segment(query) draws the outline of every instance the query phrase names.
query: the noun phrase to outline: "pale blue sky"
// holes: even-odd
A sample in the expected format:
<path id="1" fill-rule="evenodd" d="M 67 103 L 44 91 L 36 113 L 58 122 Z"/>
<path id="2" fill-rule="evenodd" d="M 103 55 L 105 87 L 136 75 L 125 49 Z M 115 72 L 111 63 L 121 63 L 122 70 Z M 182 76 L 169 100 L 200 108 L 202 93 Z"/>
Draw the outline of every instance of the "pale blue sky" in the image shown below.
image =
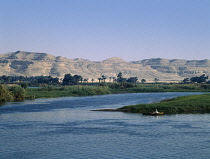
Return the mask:
<path id="1" fill-rule="evenodd" d="M 69 58 L 81 58 L 99 61 L 112 57 L 119 57 L 127 61 L 133 61 L 158 57 L 172 59 L 210 59 L 210 0 L 0 0 L 0 53 L 2 54 L 19 50 L 25 51 L 40 52 L 48 53 L 57 56 L 63 56 Z"/>

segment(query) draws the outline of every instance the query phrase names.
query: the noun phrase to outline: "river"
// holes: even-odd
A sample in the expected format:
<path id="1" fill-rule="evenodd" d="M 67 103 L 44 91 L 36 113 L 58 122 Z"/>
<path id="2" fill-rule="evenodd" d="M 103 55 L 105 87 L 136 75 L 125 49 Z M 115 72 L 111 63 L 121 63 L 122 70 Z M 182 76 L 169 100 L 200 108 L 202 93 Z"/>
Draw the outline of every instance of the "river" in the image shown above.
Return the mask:
<path id="1" fill-rule="evenodd" d="M 95 96 L 83 97 L 68 97 L 44 99 L 37 99 L 32 101 L 28 101 L 13 103 L 8 103 L 0 108 L 0 133 L 1 137 L 0 148 L 0 158 L 3 159 L 93 159 L 147 159 L 145 158 L 154 159 L 162 158 L 169 159 L 199 159 L 209 158 L 210 154 L 210 114 L 186 114 L 168 115 L 156 117 L 152 116 L 144 116 L 141 114 L 137 114 L 118 112 L 89 111 L 93 109 L 116 108 L 126 105 L 155 102 L 168 98 L 179 96 L 195 94 L 200 93 L 188 93 L 172 92 L 170 93 L 141 93 L 119 94 Z"/>

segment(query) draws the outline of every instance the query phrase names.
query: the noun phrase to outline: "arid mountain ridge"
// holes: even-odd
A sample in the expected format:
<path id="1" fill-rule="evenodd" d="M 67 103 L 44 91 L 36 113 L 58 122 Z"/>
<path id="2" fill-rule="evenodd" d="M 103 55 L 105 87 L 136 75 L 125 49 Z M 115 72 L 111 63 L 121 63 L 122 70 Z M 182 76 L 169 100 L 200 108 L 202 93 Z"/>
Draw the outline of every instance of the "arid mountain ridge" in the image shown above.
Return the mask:
<path id="1" fill-rule="evenodd" d="M 144 79 L 151 81 L 157 78 L 161 81 L 167 81 L 169 82 L 182 80 L 187 77 L 199 76 L 203 74 L 210 75 L 210 60 L 195 60 L 173 59 L 155 58 L 147 59 L 139 61 L 135 61 L 127 62 L 120 58 L 116 57 L 111 58 L 101 61 L 92 61 L 84 59 L 79 58 L 75 59 L 69 59 L 64 57 L 58 56 L 54 56 L 50 54 L 45 53 L 41 53 L 21 51 L 17 51 L 10 53 L 4 54 L 0 54 L 0 76 L 4 75 L 11 76 L 49 76 L 63 78 L 65 74 L 71 73 L 73 75 L 81 75 L 83 78 L 94 79 L 96 82 L 101 75 L 105 75 L 107 78 L 112 77 L 116 77 L 119 72 L 122 72 L 124 78 L 133 77 L 138 77 L 139 80 Z"/>

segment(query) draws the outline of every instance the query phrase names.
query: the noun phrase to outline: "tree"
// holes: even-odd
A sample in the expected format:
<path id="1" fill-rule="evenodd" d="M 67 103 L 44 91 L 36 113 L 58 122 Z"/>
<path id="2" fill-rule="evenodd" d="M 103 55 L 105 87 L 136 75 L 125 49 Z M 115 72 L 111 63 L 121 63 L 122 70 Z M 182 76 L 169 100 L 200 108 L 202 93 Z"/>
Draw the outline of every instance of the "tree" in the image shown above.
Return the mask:
<path id="1" fill-rule="evenodd" d="M 117 76 L 117 78 L 122 78 L 122 73 L 120 71 Z"/>
<path id="2" fill-rule="evenodd" d="M 111 82 L 112 77 L 109 77 L 109 82 Z"/>
<path id="3" fill-rule="evenodd" d="M 24 82 L 25 83 L 21 83 L 21 87 L 25 89 L 28 87 L 28 84 Z"/>
<path id="4" fill-rule="evenodd" d="M 102 75 L 101 77 L 104 82 L 104 84 L 106 79 L 105 75 Z"/>
<path id="5" fill-rule="evenodd" d="M 25 98 L 26 94 L 26 93 L 25 89 L 19 86 L 11 86 L 13 87 L 9 87 L 9 91 L 11 91 L 11 95 L 12 94 L 14 99 L 17 100 L 23 100 Z"/>
<path id="6" fill-rule="evenodd" d="M 89 79 L 87 77 L 85 80 L 84 78 L 84 83 L 86 83 L 87 84 Z"/>
<path id="7" fill-rule="evenodd" d="M 191 77 L 190 80 L 192 83 L 205 83 L 207 81 L 208 77 L 207 75 L 206 77 L 204 73 L 203 75 L 202 75 L 199 77 L 195 76 L 197 77 Z"/>
<path id="8" fill-rule="evenodd" d="M 117 82 L 120 83 L 126 82 L 127 79 L 125 77 L 124 79 L 121 72 L 119 72 L 119 74 L 117 76 Z"/>
<path id="9" fill-rule="evenodd" d="M 95 79 L 91 79 L 93 85 L 94 80 Z"/>
<path id="10" fill-rule="evenodd" d="M 146 80 L 145 79 L 141 79 L 141 83 L 146 83 Z"/>
<path id="11" fill-rule="evenodd" d="M 100 83 L 102 79 L 103 78 L 98 78 L 99 82 Z"/>
<path id="12" fill-rule="evenodd" d="M 74 78 L 76 82 L 77 85 L 79 82 L 80 81 L 84 78 L 83 77 L 79 75 L 74 75 Z"/>
<path id="13" fill-rule="evenodd" d="M 70 74 L 65 74 L 63 81 L 63 85 L 75 85 L 76 83 L 76 81 L 74 77 Z"/>
<path id="14" fill-rule="evenodd" d="M 156 83 L 160 80 L 157 78 L 155 78 L 154 81 Z"/>
<path id="15" fill-rule="evenodd" d="M 188 84 L 186 83 L 190 83 L 190 79 L 189 78 L 185 78 L 183 81 L 183 83 Z"/>
<path id="16" fill-rule="evenodd" d="M 157 89 L 158 87 L 158 83 L 159 79 L 157 78 L 155 78 L 154 81 L 156 84 Z"/>
<path id="17" fill-rule="evenodd" d="M 81 77 L 80 82 L 83 83 L 83 78 L 82 79 Z"/>
<path id="18" fill-rule="evenodd" d="M 117 81 L 116 77 L 113 77 L 113 82 L 116 83 Z"/>
<path id="19" fill-rule="evenodd" d="M 13 97 L 11 93 L 5 86 L 1 85 L 0 86 L 0 101 L 2 102 L 6 102 L 14 100 L 13 99 Z"/>
<path id="20" fill-rule="evenodd" d="M 60 78 L 55 77 L 57 78 L 52 78 L 51 80 L 52 84 L 60 84 L 59 79 Z"/>
<path id="21" fill-rule="evenodd" d="M 5 82 L 3 83 L 7 83 L 10 82 L 11 78 L 11 76 L 6 76 L 4 75 L 0 78 Z"/>
<path id="22" fill-rule="evenodd" d="M 131 77 L 127 79 L 127 82 L 130 83 L 137 83 L 138 79 L 137 77 Z"/>

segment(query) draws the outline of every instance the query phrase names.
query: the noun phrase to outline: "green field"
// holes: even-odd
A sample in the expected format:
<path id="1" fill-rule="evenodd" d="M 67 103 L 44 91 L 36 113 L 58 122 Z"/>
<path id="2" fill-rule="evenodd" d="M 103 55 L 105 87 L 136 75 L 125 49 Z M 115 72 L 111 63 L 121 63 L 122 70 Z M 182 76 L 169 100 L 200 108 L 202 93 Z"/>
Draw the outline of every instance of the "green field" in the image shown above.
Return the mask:
<path id="1" fill-rule="evenodd" d="M 104 86 L 99 87 L 97 86 L 81 86 L 77 85 L 79 86 L 71 86 L 55 87 L 47 86 L 49 87 L 32 88 L 28 88 L 27 91 L 27 95 L 29 96 L 33 96 L 36 98 L 49 98 L 58 97 L 75 96 L 85 96 L 98 95 L 109 94 L 110 92 L 108 88 Z"/>
<path id="2" fill-rule="evenodd" d="M 166 83 L 154 84 L 133 84 L 125 85 L 116 83 L 112 83 L 110 84 L 106 84 L 98 86 L 99 85 L 84 85 L 64 86 L 57 87 L 53 86 L 47 86 L 35 88 L 27 88 L 27 96 L 31 97 L 40 98 L 63 97 L 66 96 L 80 96 L 101 95 L 106 94 L 127 93 L 134 93 L 155 92 L 210 92 L 210 85 L 208 84 L 172 84 Z"/>
<path id="3" fill-rule="evenodd" d="M 132 87 L 128 87 L 126 88 L 120 87 L 116 89 L 114 88 L 110 90 L 113 92 L 120 93 L 120 92 L 124 93 L 125 92 L 131 93 L 146 92 L 210 92 L 210 84 L 187 84 L 171 83 L 173 84 L 167 83 L 162 83 L 154 84 L 156 83 L 151 83 L 149 84 L 137 84 Z"/>
<path id="4" fill-rule="evenodd" d="M 170 99 L 164 100 L 158 103 L 144 104 L 140 104 L 128 106 L 125 106 L 118 109 L 119 111 L 135 113 L 148 113 L 152 112 L 156 109 L 161 112 L 163 112 L 166 114 L 188 113 L 209 113 L 210 111 L 210 94 L 208 93 L 209 94 L 194 95 L 178 97 Z"/>

